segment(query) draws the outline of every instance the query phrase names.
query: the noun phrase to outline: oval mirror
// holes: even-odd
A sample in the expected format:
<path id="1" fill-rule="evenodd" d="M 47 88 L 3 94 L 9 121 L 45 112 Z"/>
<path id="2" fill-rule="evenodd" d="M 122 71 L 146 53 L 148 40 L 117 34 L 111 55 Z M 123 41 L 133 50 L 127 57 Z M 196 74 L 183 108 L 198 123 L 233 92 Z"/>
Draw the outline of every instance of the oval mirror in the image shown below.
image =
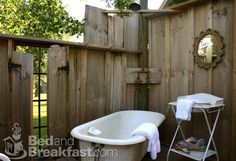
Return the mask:
<path id="1" fill-rule="evenodd" d="M 222 55 L 224 55 L 224 46 L 223 39 L 216 30 L 208 29 L 207 31 L 203 32 L 200 33 L 199 37 L 196 37 L 194 43 L 194 50 L 193 55 L 194 53 L 194 59 L 198 66 L 202 68 L 207 69 L 216 67 L 217 63 L 219 63 L 222 59 Z"/>

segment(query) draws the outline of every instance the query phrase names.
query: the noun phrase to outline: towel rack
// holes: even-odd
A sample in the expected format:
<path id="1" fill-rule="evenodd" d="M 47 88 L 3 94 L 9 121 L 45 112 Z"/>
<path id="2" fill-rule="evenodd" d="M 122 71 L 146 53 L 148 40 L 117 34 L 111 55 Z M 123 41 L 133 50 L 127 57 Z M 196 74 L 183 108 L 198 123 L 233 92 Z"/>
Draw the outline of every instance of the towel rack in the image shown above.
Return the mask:
<path id="1" fill-rule="evenodd" d="M 169 161 L 169 157 L 171 152 L 176 153 L 183 156 L 187 157 L 194 160 L 201 161 L 205 161 L 205 159 L 213 155 L 216 155 L 217 161 L 219 161 L 219 157 L 215 142 L 213 137 L 216 127 L 219 117 L 220 113 L 224 108 L 225 105 L 223 104 L 212 105 L 206 104 L 194 104 L 192 112 L 197 111 L 203 113 L 208 130 L 210 136 L 208 141 L 207 146 L 204 152 L 200 151 L 195 151 L 193 150 L 189 152 L 191 153 L 186 153 L 179 150 L 174 149 L 173 146 L 175 140 L 178 133 L 179 132 L 180 132 L 183 139 L 184 140 L 186 140 L 184 133 L 181 127 L 181 122 L 184 120 L 176 119 L 177 123 L 177 127 L 176 129 L 167 154 L 167 161 Z M 212 128 L 211 126 L 208 119 L 207 113 L 216 113 Z M 171 102 L 170 101 L 169 106 L 172 110 L 175 116 L 177 102 Z M 211 142 L 213 145 L 213 149 L 210 149 Z"/>

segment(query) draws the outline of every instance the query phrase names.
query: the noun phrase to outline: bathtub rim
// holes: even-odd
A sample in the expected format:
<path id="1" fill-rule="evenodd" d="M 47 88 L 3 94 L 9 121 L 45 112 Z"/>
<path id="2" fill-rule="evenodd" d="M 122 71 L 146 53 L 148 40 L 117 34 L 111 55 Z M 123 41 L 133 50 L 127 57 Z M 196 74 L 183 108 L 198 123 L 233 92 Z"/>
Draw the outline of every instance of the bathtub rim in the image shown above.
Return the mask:
<path id="1" fill-rule="evenodd" d="M 89 142 L 93 142 L 101 144 L 110 145 L 130 145 L 140 143 L 146 140 L 147 139 L 143 136 L 133 136 L 129 138 L 125 139 L 109 139 L 97 137 L 95 136 L 82 134 L 78 132 L 78 130 L 82 130 L 87 127 L 91 124 L 107 117 L 111 117 L 119 113 L 126 112 L 145 112 L 158 114 L 161 118 L 161 120 L 157 123 L 156 124 L 157 127 L 159 127 L 165 119 L 165 116 L 161 113 L 153 111 L 137 110 L 122 110 L 124 111 L 120 111 L 112 113 L 88 122 L 82 124 L 75 127 L 71 130 L 71 136 L 72 136 L 77 139 Z"/>

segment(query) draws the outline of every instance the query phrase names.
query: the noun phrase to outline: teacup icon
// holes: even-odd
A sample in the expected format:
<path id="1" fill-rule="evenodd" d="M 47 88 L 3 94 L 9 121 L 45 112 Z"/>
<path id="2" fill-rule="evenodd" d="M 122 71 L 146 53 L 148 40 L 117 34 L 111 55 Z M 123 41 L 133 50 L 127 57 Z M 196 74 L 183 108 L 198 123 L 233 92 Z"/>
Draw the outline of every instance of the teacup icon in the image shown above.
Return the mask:
<path id="1" fill-rule="evenodd" d="M 21 134 L 12 134 L 12 136 L 15 140 L 19 140 L 21 138 Z"/>

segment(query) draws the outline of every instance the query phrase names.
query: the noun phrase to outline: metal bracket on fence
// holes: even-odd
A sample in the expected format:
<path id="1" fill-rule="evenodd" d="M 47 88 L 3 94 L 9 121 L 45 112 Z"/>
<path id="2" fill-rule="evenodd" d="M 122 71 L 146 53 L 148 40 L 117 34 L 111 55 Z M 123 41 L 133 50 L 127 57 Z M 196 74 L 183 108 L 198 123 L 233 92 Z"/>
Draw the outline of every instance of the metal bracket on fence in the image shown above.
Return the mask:
<path id="1" fill-rule="evenodd" d="M 59 67 L 58 66 L 58 70 L 65 71 L 68 73 L 69 71 L 69 64 L 68 62 L 65 66 Z"/>
<path id="2" fill-rule="evenodd" d="M 9 71 L 11 72 L 12 69 L 20 68 L 23 66 L 21 64 L 13 63 L 11 59 L 9 59 L 8 66 Z"/>

